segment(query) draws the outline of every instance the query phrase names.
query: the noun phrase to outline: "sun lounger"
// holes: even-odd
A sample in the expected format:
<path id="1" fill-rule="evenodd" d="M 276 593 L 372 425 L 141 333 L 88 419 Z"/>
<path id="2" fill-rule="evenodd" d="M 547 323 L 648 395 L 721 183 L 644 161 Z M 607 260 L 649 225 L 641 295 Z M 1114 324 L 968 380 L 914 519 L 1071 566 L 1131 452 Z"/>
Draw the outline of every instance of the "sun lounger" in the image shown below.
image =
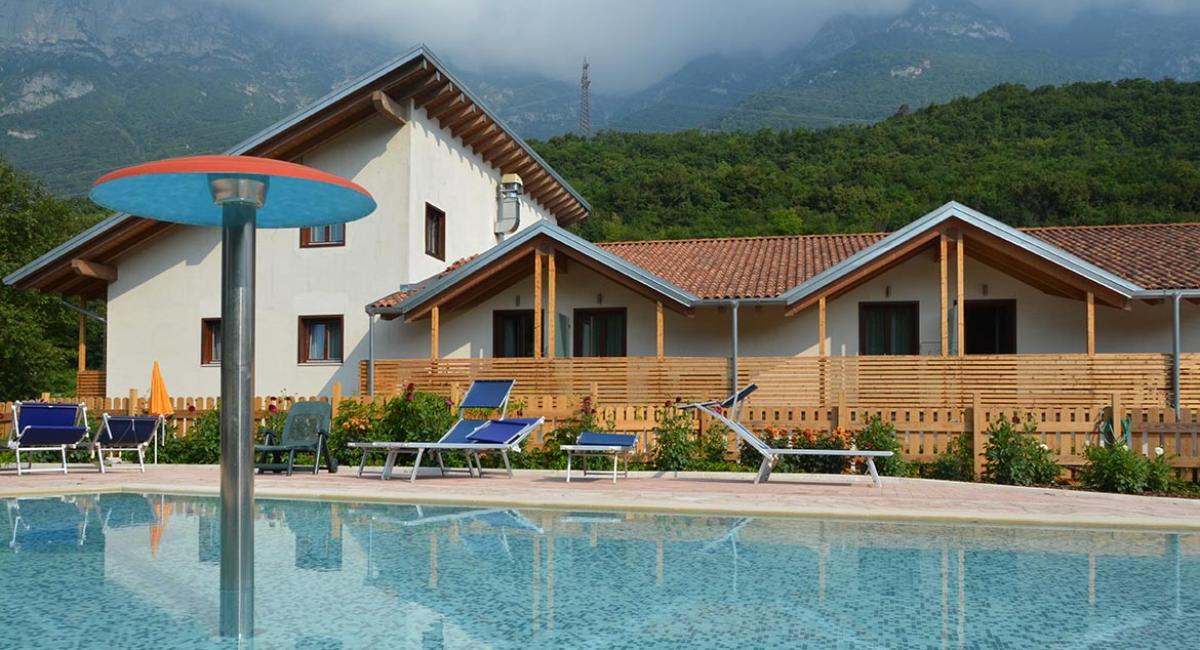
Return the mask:
<path id="1" fill-rule="evenodd" d="M 279 432 L 264 430 L 266 443 L 254 446 L 255 453 L 261 454 L 255 466 L 258 471 L 286 472 L 289 477 L 293 474 L 296 453 L 310 453 L 314 455 L 313 474 L 317 474 L 321 464 L 322 452 L 325 456 L 327 469 L 331 474 L 337 471 L 337 463 L 328 447 L 328 438 L 331 425 L 331 405 L 324 401 L 295 402 L 288 411 L 283 430 Z M 281 455 L 287 453 L 287 462 L 282 462 Z"/>
<path id="2" fill-rule="evenodd" d="M 82 511 L 74 504 L 62 497 L 48 498 L 18 499 L 11 503 L 10 510 L 13 526 L 9 547 L 16 551 L 51 551 L 82 546 L 87 541 L 88 510 Z"/>
<path id="3" fill-rule="evenodd" d="M 61 472 L 67 474 L 67 451 L 78 447 L 85 442 L 89 432 L 86 417 L 86 408 L 84 404 L 25 402 L 15 402 L 13 413 L 13 423 L 6 446 L 15 452 L 18 476 L 22 474 L 21 461 L 22 452 L 57 452 L 61 454 Z M 25 472 L 56 472 L 60 469 L 33 469 L 31 460 Z"/>
<path id="4" fill-rule="evenodd" d="M 468 473 L 482 477 L 484 471 L 481 462 L 481 455 L 489 452 L 501 454 L 509 479 L 513 476 L 508 452 L 519 452 L 521 442 L 545 420 L 541 417 L 478 421 L 461 420 L 438 442 L 414 442 L 396 443 L 389 448 L 382 473 L 383 480 L 390 478 L 398 455 L 402 453 L 416 453 L 410 480 L 415 481 L 424 455 L 428 452 L 436 456 L 442 475 L 448 472 L 443 461 L 443 453 L 460 452 L 467 456 Z M 474 470 L 472 470 L 472 459 L 474 459 Z"/>
<path id="5" fill-rule="evenodd" d="M 751 384 L 722 401 L 713 401 L 690 404 L 681 408 L 686 409 L 698 409 L 718 420 L 737 434 L 743 441 L 761 454 L 763 459 L 753 483 L 767 482 L 772 471 L 784 456 L 834 456 L 861 457 L 865 459 L 873 484 L 880 488 L 882 484 L 874 462 L 874 458 L 893 456 L 891 451 L 866 450 L 810 449 L 774 448 L 769 446 L 739 422 L 737 414 L 742 401 L 757 389 L 757 384 Z"/>
<path id="6" fill-rule="evenodd" d="M 89 446 L 96 455 L 100 472 L 105 474 L 104 454 L 108 452 L 116 453 L 118 457 L 123 451 L 133 451 L 137 453 L 140 470 L 144 473 L 144 450 L 153 440 L 163 421 L 163 416 L 132 416 L 112 415 L 104 413 L 102 422 Z"/>
<path id="7" fill-rule="evenodd" d="M 564 445 L 559 448 L 567 452 L 566 483 L 571 481 L 572 458 L 577 457 L 583 459 L 583 475 L 588 476 L 587 458 L 596 457 L 612 458 L 612 465 L 611 476 L 614 484 L 617 480 L 619 459 L 624 461 L 624 475 L 628 477 L 628 456 L 636 446 L 637 438 L 636 434 L 622 434 L 587 432 L 581 432 L 574 445 Z M 603 475 L 609 475 L 609 472 L 598 472 Z"/>
<path id="8" fill-rule="evenodd" d="M 364 450 L 358 473 L 363 476 L 368 455 L 377 452 L 388 454 L 380 478 L 390 478 L 398 454 L 416 454 L 411 480 L 415 480 L 423 456 L 428 452 L 434 453 L 443 476 L 451 470 L 445 467 L 443 455 L 450 452 L 462 452 L 467 456 L 467 472 L 473 476 L 477 465 L 480 477 L 483 471 L 479 455 L 488 452 L 501 452 L 510 478 L 512 474 L 507 451 L 519 451 L 519 443 L 542 422 L 543 418 L 505 420 L 506 409 L 515 380 L 474 380 L 459 404 L 458 419 L 437 442 L 353 442 L 348 446 Z M 468 411 L 499 412 L 501 420 L 466 419 Z"/>

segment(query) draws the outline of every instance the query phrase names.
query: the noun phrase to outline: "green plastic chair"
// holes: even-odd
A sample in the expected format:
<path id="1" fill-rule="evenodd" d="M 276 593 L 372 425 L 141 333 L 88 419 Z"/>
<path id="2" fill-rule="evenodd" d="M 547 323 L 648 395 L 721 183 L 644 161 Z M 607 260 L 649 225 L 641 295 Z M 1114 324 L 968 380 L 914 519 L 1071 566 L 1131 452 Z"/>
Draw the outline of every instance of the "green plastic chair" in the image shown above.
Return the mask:
<path id="1" fill-rule="evenodd" d="M 289 477 L 293 474 L 296 453 L 314 453 L 313 475 L 319 471 L 323 453 L 329 473 L 337 472 L 337 461 L 328 449 L 328 438 L 331 425 L 331 405 L 324 402 L 296 402 L 289 410 L 282 432 L 262 429 L 266 440 L 265 444 L 255 445 L 255 452 L 261 454 L 256 466 L 259 472 L 270 471 L 277 472 L 286 471 Z M 281 456 L 286 453 L 288 459 L 284 463 Z"/>

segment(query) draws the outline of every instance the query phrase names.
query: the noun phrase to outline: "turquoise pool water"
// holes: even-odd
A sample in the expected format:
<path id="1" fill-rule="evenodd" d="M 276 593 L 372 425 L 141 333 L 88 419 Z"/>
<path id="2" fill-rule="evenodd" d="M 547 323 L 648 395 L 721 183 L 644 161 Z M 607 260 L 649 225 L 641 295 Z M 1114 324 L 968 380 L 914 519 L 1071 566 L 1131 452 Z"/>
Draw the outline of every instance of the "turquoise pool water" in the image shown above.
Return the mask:
<path id="1" fill-rule="evenodd" d="M 595 513 L 263 500 L 257 526 L 257 648 L 769 648 L 1195 648 L 1200 621 L 1200 535 L 616 513 Z M 4 500 L 0 515 L 9 544 L 0 545 L 0 605 L 5 623 L 0 648 L 216 648 L 218 561 L 217 503 L 212 499 L 157 495 L 110 494 L 61 498 Z"/>

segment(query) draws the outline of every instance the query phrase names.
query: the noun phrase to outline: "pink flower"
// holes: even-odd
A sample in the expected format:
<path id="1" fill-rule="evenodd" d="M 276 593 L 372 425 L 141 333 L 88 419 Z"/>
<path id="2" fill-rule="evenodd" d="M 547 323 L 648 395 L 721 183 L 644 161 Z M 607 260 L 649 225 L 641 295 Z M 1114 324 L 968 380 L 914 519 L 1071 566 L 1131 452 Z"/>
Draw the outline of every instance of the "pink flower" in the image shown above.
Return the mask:
<path id="1" fill-rule="evenodd" d="M 268 408 L 269 412 L 273 413 L 277 412 L 278 408 L 276 404 L 276 403 L 273 402 L 269 404 Z"/>

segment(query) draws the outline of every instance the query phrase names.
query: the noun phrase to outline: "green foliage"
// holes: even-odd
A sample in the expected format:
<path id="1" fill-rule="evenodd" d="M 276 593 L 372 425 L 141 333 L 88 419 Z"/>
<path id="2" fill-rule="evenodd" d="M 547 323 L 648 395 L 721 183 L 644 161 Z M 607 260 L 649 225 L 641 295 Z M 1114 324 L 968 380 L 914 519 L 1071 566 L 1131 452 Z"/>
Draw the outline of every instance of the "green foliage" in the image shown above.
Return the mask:
<path id="1" fill-rule="evenodd" d="M 864 450 L 893 451 L 893 456 L 874 459 L 876 467 L 880 474 L 890 476 L 910 476 L 914 474 L 915 469 L 912 465 L 901 458 L 901 446 L 896 434 L 894 425 L 882 421 L 879 417 L 875 416 L 868 423 L 866 427 L 855 434 L 854 443 L 857 448 Z"/>
<path id="2" fill-rule="evenodd" d="M 1145 492 L 1168 493 L 1182 490 L 1184 486 L 1175 476 L 1168 456 L 1157 448 L 1154 460 L 1134 451 L 1124 444 L 1090 445 L 1085 452 L 1086 462 L 1080 473 L 1080 483 L 1086 487 L 1101 491 L 1128 494 L 1140 494 Z"/>
<path id="3" fill-rule="evenodd" d="M 333 423 L 329 444 L 331 451 L 341 464 L 357 464 L 361 459 L 361 451 L 347 447 L 348 442 L 434 441 L 440 438 L 456 420 L 449 400 L 436 394 L 409 389 L 402 394 L 381 403 L 372 402 L 360 403 L 353 400 L 345 400 L 339 405 L 338 414 Z"/>
<path id="4" fill-rule="evenodd" d="M 853 443 L 853 437 L 851 433 L 839 427 L 832 431 L 805 429 L 796 433 L 792 438 L 791 448 L 804 449 L 850 449 Z M 802 472 L 813 473 L 842 474 L 850 467 L 851 458 L 847 456 L 790 456 L 780 465 L 785 465 L 785 471 L 792 468 Z"/>
<path id="5" fill-rule="evenodd" d="M 974 472 L 974 460 L 973 435 L 964 432 L 957 435 L 953 438 L 943 452 L 931 465 L 928 469 L 928 478 L 959 481 L 973 481 L 975 477 Z"/>
<path id="6" fill-rule="evenodd" d="M 526 449 L 520 454 L 513 455 L 510 459 L 515 467 L 549 469 L 563 469 L 566 465 L 566 455 L 560 446 L 574 444 L 582 432 L 612 432 L 613 428 L 612 424 L 599 421 L 596 416 L 596 411 L 591 407 L 590 398 L 584 398 L 579 409 L 569 418 L 559 423 L 557 427 L 544 435 L 542 447 L 537 449 Z M 581 462 L 586 462 L 591 459 L 585 459 Z"/>
<path id="7" fill-rule="evenodd" d="M 77 315 L 59 304 L 55 296 L 0 285 L 0 401 L 27 399 L 43 392 L 65 394 L 73 391 L 77 336 Z M 4 277 L 98 219 L 93 207 L 81 201 L 66 201 L 54 197 L 40 184 L 0 161 L 0 218 L 3 224 L 0 239 L 0 277 Z M 89 321 L 89 353 L 94 367 L 102 363 L 103 331 L 99 323 Z"/>
<path id="8" fill-rule="evenodd" d="M 731 432 L 725 425 L 718 421 L 713 421 L 698 442 L 698 463 L 702 469 L 715 470 L 722 470 L 729 464 L 726 459 L 728 452 L 728 440 Z"/>
<path id="9" fill-rule="evenodd" d="M 663 471 L 678 471 L 692 469 L 700 447 L 694 432 L 694 419 L 690 413 L 679 411 L 666 411 L 653 430 L 655 441 L 653 456 L 656 469 Z"/>
<path id="10" fill-rule="evenodd" d="M 575 228 L 588 239 L 601 240 L 893 230 L 953 198 L 1017 226 L 1200 220 L 1200 83 L 1128 80 L 1031 89 L 1013 84 L 1000 85 L 976 97 L 955 100 L 866 127 L 726 133 L 680 132 L 666 134 L 606 132 L 589 139 L 568 135 L 535 144 L 540 154 L 593 204 L 593 214 Z"/>
<path id="11" fill-rule="evenodd" d="M 186 435 L 172 435 L 169 431 L 164 445 L 160 448 L 159 459 L 161 463 L 198 464 L 214 464 L 220 461 L 220 410 L 214 409 L 202 413 L 193 423 Z"/>
<path id="12" fill-rule="evenodd" d="M 1055 482 L 1061 473 L 1061 468 L 1052 457 L 1048 447 L 1036 439 L 1036 424 L 1030 419 L 1019 432 L 1012 422 L 1002 415 L 998 420 L 992 423 L 987 430 L 988 440 L 984 452 L 985 460 L 983 480 L 1000 484 L 1025 486 L 1050 484 Z"/>

